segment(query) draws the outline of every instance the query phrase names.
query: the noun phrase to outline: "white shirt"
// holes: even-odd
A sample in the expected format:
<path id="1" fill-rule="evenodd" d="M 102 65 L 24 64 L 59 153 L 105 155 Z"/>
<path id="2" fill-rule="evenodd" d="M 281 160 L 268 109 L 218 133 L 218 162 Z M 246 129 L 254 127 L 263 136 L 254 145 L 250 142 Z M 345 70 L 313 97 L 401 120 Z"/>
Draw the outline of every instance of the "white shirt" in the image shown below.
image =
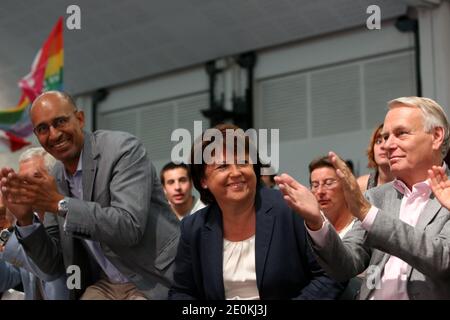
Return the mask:
<path id="1" fill-rule="evenodd" d="M 189 213 L 189 215 L 194 213 L 199 210 L 205 207 L 206 205 L 199 199 L 201 198 L 195 199 L 197 198 L 193 197 L 194 205 Z"/>
<path id="2" fill-rule="evenodd" d="M 223 277 L 225 293 L 225 298 L 228 300 L 259 300 L 259 292 L 257 286 L 256 277 L 255 254 L 255 234 L 253 236 L 246 240 L 234 242 L 224 239 L 223 258 Z"/>

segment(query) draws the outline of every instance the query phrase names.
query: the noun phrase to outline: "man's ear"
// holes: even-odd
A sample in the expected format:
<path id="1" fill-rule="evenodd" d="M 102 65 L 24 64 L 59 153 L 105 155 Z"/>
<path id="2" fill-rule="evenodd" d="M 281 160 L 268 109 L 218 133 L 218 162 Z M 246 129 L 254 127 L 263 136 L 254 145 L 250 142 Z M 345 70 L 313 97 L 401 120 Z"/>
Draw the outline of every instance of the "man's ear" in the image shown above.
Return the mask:
<path id="1" fill-rule="evenodd" d="M 433 136 L 433 141 L 432 146 L 433 150 L 439 150 L 441 147 L 444 141 L 445 131 L 443 127 L 434 127 L 433 130 L 432 134 Z"/>
<path id="2" fill-rule="evenodd" d="M 84 111 L 82 110 L 78 110 L 75 115 L 80 124 L 81 128 L 84 128 L 85 122 L 85 118 Z"/>

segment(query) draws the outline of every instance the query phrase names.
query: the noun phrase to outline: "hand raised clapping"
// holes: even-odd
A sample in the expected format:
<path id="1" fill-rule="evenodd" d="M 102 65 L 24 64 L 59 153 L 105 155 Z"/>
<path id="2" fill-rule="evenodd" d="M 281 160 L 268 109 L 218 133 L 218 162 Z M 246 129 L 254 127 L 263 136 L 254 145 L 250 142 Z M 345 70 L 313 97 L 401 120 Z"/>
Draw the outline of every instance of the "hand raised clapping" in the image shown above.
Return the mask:
<path id="1" fill-rule="evenodd" d="M 443 167 L 438 166 L 434 166 L 428 171 L 428 175 L 430 180 L 430 185 L 433 192 L 440 203 L 445 207 L 450 210 L 450 182 L 445 171 Z"/>

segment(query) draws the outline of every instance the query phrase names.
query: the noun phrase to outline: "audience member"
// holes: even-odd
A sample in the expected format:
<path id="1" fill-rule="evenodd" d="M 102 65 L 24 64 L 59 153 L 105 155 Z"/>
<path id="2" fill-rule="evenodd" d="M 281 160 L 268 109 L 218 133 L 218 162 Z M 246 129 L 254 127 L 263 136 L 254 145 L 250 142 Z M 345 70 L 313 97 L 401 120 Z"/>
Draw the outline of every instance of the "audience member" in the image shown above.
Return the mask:
<path id="1" fill-rule="evenodd" d="M 8 267 L 6 263 L 1 267 L 7 269 L 0 273 L 8 278 L 7 273 L 15 273 L 19 272 L 21 281 L 24 291 L 24 299 L 29 300 L 38 300 L 42 299 L 49 300 L 65 300 L 69 299 L 69 291 L 66 284 L 66 275 L 62 274 L 55 276 L 50 276 L 42 272 L 27 256 L 21 245 L 19 244 L 15 234 L 12 229 L 9 237 L 4 245 L 1 249 L 1 259 L 11 264 Z M 28 149 L 21 154 L 19 158 L 19 174 L 38 177 L 41 172 L 48 172 L 54 167 L 55 159 L 42 148 L 32 148 Z M 21 211 L 33 210 L 27 206 L 13 205 L 7 204 L 9 209 L 5 211 L 11 210 L 17 214 Z M 14 223 L 14 215 L 7 211 L 7 214 L 10 226 Z M 34 212 L 43 220 L 44 212 Z M 10 279 L 14 277 L 10 275 Z"/>
<path id="2" fill-rule="evenodd" d="M 341 239 L 351 230 L 355 222 L 355 218 L 352 214 L 346 203 L 344 191 L 340 180 L 333 165 L 328 158 L 325 156 L 313 160 L 309 165 L 311 191 L 315 196 L 319 204 L 321 210 L 327 219 L 335 229 Z M 351 300 L 355 299 L 361 286 L 362 280 L 358 275 L 350 280 L 340 299 L 345 300 Z"/>
<path id="3" fill-rule="evenodd" d="M 84 292 L 82 299 L 165 299 L 172 281 L 172 264 L 179 236 L 178 221 L 169 208 L 154 167 L 149 160 L 145 149 L 135 137 L 127 133 L 101 130 L 91 133 L 84 131 L 84 113 L 78 109 L 70 96 L 62 92 L 48 91 L 36 98 L 30 109 L 30 116 L 36 136 L 43 147 L 58 160 L 52 173 L 53 177 L 45 173 L 38 177 L 28 177 L 15 173 L 11 168 L 2 168 L 1 190 L 9 203 L 32 206 L 36 210 L 46 211 L 44 226 L 35 219 L 31 211 L 16 216 L 17 220 L 16 235 L 27 254 L 43 272 L 53 275 L 65 272 L 69 266 L 76 265 L 81 269 L 81 290 L 72 291 L 73 298 Z"/>
<path id="4" fill-rule="evenodd" d="M 202 201 L 209 206 L 182 220 L 181 227 L 181 236 L 175 261 L 174 284 L 170 292 L 170 299 L 193 299 L 212 300 L 235 299 L 334 299 L 341 293 L 343 286 L 331 280 L 316 263 L 307 241 L 303 219 L 287 207 L 280 192 L 260 186 L 260 162 L 250 156 L 255 154 L 247 136 L 239 136 L 234 125 L 218 125 L 216 129 L 214 144 L 222 146 L 216 154 L 213 150 L 209 163 L 203 156 L 206 148 L 210 149 L 212 141 L 204 135 L 195 144 L 191 153 L 191 170 L 195 187 L 199 190 Z M 233 146 L 227 145 L 226 132 L 234 131 L 235 135 Z M 237 140 L 245 144 L 245 154 L 238 154 Z M 194 163 L 194 159 L 201 159 L 202 163 Z"/>
<path id="5" fill-rule="evenodd" d="M 447 208 L 442 206 L 432 192 L 428 177 L 438 180 L 430 183 L 443 203 L 448 204 L 445 197 L 448 193 L 442 190 L 447 184 L 436 186 L 439 179 L 443 181 L 443 169 L 436 166 L 443 166 L 443 157 L 447 154 L 449 143 L 449 126 L 447 118 L 441 106 L 431 99 L 418 97 L 405 97 L 389 101 L 389 110 L 385 118 L 383 130 L 384 148 L 387 153 L 392 174 L 396 177 L 394 181 L 366 191 L 366 201 L 355 179 L 343 162 L 334 153 L 330 153 L 330 159 L 334 165 L 343 184 L 347 203 L 354 216 L 359 219 L 342 241 L 328 221 L 324 220 L 320 213 L 316 199 L 307 189 L 285 174 L 276 179 L 287 201 L 305 220 L 314 250 L 319 261 L 328 274 L 339 280 L 348 280 L 368 268 L 366 281 L 361 286 L 359 299 L 450 299 L 450 288 L 448 281 L 450 274 L 450 244 L 447 240 L 450 236 L 450 214 Z"/>
<path id="6" fill-rule="evenodd" d="M 163 187 L 165 195 L 173 211 L 179 220 L 190 214 L 194 213 L 205 206 L 201 200 L 195 198 L 192 194 L 192 181 L 189 168 L 186 164 L 182 163 L 177 164 L 173 162 L 168 162 L 162 169 L 160 175 L 161 183 Z"/>
<path id="7" fill-rule="evenodd" d="M 373 169 L 373 171 L 369 174 L 361 176 L 357 179 L 358 184 L 362 192 L 372 188 L 389 182 L 395 179 L 390 171 L 389 160 L 387 156 L 387 151 L 383 147 L 384 143 L 382 135 L 383 124 L 380 124 L 373 132 L 366 152 L 368 159 L 368 168 Z"/>

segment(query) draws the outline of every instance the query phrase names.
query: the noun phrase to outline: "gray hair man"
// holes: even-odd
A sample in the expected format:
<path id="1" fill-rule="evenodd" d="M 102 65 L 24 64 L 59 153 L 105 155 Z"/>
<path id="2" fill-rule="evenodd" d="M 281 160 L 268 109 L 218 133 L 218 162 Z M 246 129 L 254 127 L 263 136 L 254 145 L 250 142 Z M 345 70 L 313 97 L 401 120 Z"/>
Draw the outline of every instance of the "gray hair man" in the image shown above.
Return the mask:
<path id="1" fill-rule="evenodd" d="M 450 299 L 450 286 L 448 282 L 450 275 L 450 213 L 435 197 L 430 186 L 429 169 L 444 165 L 442 160 L 448 149 L 449 127 L 447 118 L 441 106 L 431 99 L 418 97 L 404 97 L 392 100 L 388 104 L 389 110 L 386 115 L 382 134 L 392 173 L 396 178 L 393 182 L 368 190 L 364 199 L 355 179 L 342 160 L 331 152 L 330 157 L 344 186 L 346 201 L 354 216 L 358 219 L 351 231 L 341 240 L 329 223 L 323 219 L 320 214 L 317 202 L 309 191 L 287 175 L 283 175 L 277 180 L 288 201 L 305 220 L 314 250 L 321 265 L 334 278 L 344 280 L 351 278 L 368 268 L 366 281 L 361 286 L 359 299 Z"/>

